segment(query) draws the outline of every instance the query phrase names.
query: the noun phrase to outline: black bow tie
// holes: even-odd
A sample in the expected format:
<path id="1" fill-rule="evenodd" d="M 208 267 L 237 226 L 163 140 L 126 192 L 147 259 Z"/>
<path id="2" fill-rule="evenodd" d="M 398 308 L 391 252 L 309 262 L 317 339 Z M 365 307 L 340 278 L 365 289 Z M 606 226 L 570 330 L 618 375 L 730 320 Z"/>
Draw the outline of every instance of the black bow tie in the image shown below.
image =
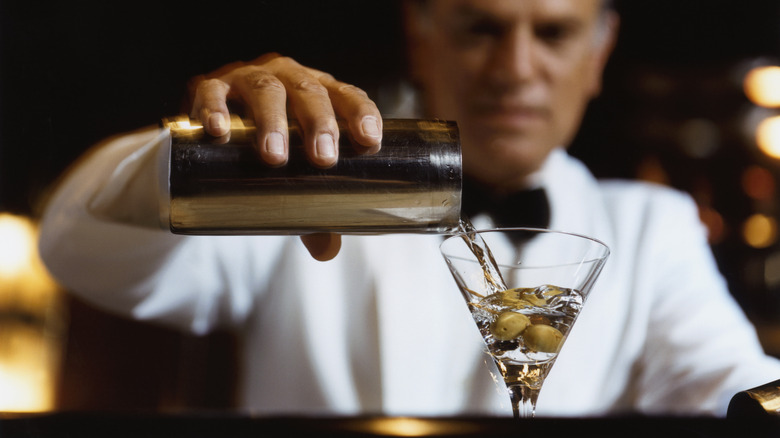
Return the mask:
<path id="1" fill-rule="evenodd" d="M 550 219 L 550 211 L 548 199 L 543 188 L 520 191 L 505 195 L 497 195 L 489 191 L 472 181 L 464 180 L 463 184 L 462 207 L 463 213 L 470 218 L 482 213 L 487 214 L 491 217 L 497 227 L 517 227 L 548 228 Z"/>

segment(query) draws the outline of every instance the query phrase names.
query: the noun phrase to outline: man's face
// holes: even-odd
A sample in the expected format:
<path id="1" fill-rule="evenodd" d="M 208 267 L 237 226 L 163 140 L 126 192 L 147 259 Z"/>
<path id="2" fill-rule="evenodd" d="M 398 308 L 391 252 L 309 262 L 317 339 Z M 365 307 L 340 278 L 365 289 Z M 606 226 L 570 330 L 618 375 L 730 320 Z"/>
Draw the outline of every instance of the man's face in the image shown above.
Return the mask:
<path id="1" fill-rule="evenodd" d="M 428 116 L 458 121 L 460 127 L 465 173 L 498 189 L 514 189 L 525 184 L 528 175 L 538 169 L 553 148 L 568 145 L 576 132 L 589 99 L 599 92 L 602 70 L 611 47 L 614 26 L 604 25 L 600 0 L 431 0 L 419 10 L 412 9 L 407 21 L 409 26 L 412 73 L 423 89 L 424 103 Z"/>

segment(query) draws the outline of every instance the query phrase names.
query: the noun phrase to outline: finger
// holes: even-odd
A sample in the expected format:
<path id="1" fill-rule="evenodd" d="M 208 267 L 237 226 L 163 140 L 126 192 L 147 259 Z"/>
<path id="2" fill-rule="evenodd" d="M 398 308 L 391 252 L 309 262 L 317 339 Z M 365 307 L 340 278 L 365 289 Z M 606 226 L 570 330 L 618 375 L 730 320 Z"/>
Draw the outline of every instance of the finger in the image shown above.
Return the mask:
<path id="1" fill-rule="evenodd" d="M 339 234 L 331 233 L 315 233 L 301 236 L 301 240 L 313 258 L 319 261 L 327 261 L 336 257 L 340 250 L 341 246 L 341 237 Z"/>
<path id="2" fill-rule="evenodd" d="M 275 166 L 284 165 L 287 161 L 289 148 L 286 106 L 286 92 L 283 83 L 266 69 L 250 67 L 237 72 L 236 87 L 255 122 L 257 131 L 257 149 L 262 159 L 270 165 Z"/>
<path id="3" fill-rule="evenodd" d="M 285 85 L 291 109 L 303 129 L 305 149 L 310 161 L 315 165 L 326 168 L 335 164 L 338 158 L 338 151 L 339 131 L 334 112 L 327 89 L 319 80 L 304 67 L 292 60 L 280 58 L 273 61 L 276 65 L 276 74 Z"/>
<path id="4" fill-rule="evenodd" d="M 362 146 L 371 147 L 378 151 L 381 144 L 383 124 L 381 114 L 376 105 L 368 96 L 366 92 L 356 86 L 335 80 L 330 74 L 320 73 L 319 79 L 326 87 L 335 110 L 348 124 L 349 131 L 355 141 Z"/>
<path id="5" fill-rule="evenodd" d="M 249 62 L 249 64 L 254 65 L 262 65 L 267 63 L 277 58 L 283 57 L 282 55 L 276 52 L 270 52 L 260 56 Z"/>
<path id="6" fill-rule="evenodd" d="M 230 127 L 230 115 L 226 103 L 227 95 L 230 90 L 229 85 L 223 81 L 216 79 L 206 79 L 199 82 L 196 87 L 195 96 L 192 111 L 192 116 L 200 120 L 208 134 L 217 137 L 228 134 Z"/>

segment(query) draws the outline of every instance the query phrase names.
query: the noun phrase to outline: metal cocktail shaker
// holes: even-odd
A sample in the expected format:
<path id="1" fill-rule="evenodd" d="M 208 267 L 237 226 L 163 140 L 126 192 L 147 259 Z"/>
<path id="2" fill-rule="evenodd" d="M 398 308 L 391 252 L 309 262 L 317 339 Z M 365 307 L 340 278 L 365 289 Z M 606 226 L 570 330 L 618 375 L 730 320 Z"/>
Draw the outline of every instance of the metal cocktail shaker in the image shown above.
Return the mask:
<path id="1" fill-rule="evenodd" d="M 776 417 L 780 416 L 780 379 L 754 388 L 737 393 L 730 401 L 727 413 L 727 417 L 732 418 L 753 418 L 767 416 L 772 416 Z"/>
<path id="2" fill-rule="evenodd" d="M 435 120 L 385 119 L 381 150 L 374 154 L 358 153 L 362 148 L 354 148 L 345 127 L 341 127 L 338 164 L 325 170 L 311 165 L 304 156 L 301 128 L 291 121 L 289 130 L 290 158 L 285 166 L 273 168 L 263 163 L 252 146 L 256 131 L 247 121 L 236 118 L 232 121 L 230 139 L 215 139 L 205 134 L 201 124 L 187 117 L 162 120 L 171 132 L 169 179 L 169 210 L 171 231 L 178 234 L 225 235 L 306 234 L 316 232 L 336 232 L 346 234 L 408 233 L 444 233 L 457 227 L 460 217 L 462 172 L 459 133 L 455 123 Z"/>

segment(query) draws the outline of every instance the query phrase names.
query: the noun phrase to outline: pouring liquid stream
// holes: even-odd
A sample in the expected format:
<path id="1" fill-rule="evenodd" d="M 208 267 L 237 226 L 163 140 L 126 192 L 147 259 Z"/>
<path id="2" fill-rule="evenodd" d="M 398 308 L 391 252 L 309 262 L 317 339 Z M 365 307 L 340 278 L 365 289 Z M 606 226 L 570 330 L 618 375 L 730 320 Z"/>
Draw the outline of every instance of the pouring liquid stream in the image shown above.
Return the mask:
<path id="1" fill-rule="evenodd" d="M 462 217 L 459 222 L 458 228 L 458 232 L 463 233 L 462 236 L 466 244 L 475 256 L 483 271 L 489 289 L 491 293 L 497 293 L 508 289 L 492 253 L 484 240 L 467 217 Z"/>

